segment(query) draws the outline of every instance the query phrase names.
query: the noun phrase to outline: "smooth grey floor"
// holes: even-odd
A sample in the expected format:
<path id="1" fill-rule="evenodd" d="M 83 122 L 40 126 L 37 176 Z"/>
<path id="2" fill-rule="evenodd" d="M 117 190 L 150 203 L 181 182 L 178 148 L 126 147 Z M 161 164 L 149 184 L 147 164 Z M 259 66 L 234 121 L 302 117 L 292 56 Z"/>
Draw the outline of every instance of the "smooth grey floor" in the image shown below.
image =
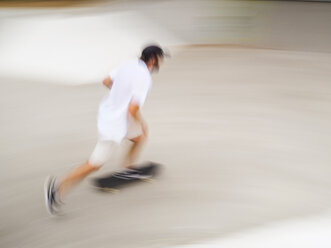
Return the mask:
<path id="1" fill-rule="evenodd" d="M 198 242 L 259 226 L 275 221 L 318 214 L 330 208 L 331 200 L 330 160 L 331 88 L 331 54 L 216 47 L 188 47 L 165 63 L 159 74 L 154 76 L 153 90 L 146 103 L 144 111 L 150 127 L 150 140 L 140 159 L 163 163 L 163 171 L 158 180 L 128 188 L 116 194 L 110 194 L 99 192 L 92 188 L 89 180 L 84 181 L 67 197 L 63 216 L 56 218 L 48 217 L 44 206 L 43 189 L 44 178 L 48 175 L 62 176 L 75 166 L 85 161 L 91 153 L 96 141 L 96 117 L 98 104 L 106 91 L 100 84 L 76 86 L 52 85 L 45 82 L 32 82 L 1 78 L 0 160 L 1 164 L 0 183 L 0 247 L 124 247 L 167 247 L 174 245 Z M 106 173 L 117 168 L 126 143 L 96 175 Z"/>

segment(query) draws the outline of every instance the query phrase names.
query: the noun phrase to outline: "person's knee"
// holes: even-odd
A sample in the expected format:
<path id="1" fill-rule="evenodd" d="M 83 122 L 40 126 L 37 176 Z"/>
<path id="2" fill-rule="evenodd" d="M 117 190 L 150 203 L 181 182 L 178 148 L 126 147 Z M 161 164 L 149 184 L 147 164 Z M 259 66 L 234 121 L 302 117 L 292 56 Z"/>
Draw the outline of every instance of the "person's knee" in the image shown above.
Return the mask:
<path id="1" fill-rule="evenodd" d="M 142 135 L 138 136 L 129 140 L 133 141 L 131 142 L 138 143 L 145 143 L 147 140 L 147 136 L 145 135 Z"/>
<path id="2" fill-rule="evenodd" d="M 97 171 L 103 166 L 95 163 L 91 163 L 89 160 L 86 164 L 89 171 L 90 170 L 92 172 Z"/>
<path id="3" fill-rule="evenodd" d="M 98 141 L 90 157 L 87 162 L 91 168 L 91 170 L 97 170 L 108 161 L 111 157 L 115 143 L 112 141 L 108 141 L 100 140 L 102 141 Z"/>

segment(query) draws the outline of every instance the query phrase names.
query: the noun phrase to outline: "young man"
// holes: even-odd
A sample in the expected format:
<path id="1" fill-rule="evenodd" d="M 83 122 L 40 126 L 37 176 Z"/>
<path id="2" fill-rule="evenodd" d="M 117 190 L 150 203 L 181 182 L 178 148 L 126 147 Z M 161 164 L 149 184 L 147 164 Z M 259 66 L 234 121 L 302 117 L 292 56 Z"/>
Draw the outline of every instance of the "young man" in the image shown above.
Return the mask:
<path id="1" fill-rule="evenodd" d="M 152 82 L 151 73 L 158 70 L 161 62 L 164 56 L 163 50 L 157 46 L 148 46 L 142 52 L 140 59 L 128 62 L 110 73 L 108 77 L 104 79 L 103 84 L 109 89 L 109 93 L 102 101 L 99 107 L 98 120 L 98 127 L 99 139 L 88 161 L 72 171 L 57 184 L 55 177 L 47 177 L 45 184 L 45 197 L 46 207 L 49 213 L 55 214 L 62 204 L 61 200 L 72 187 L 91 173 L 98 170 L 111 156 L 114 145 L 119 144 L 124 138 L 129 139 L 132 143 L 124 162 L 125 169 L 121 172 L 127 177 L 134 174 L 134 177 L 139 177 L 139 172 L 134 170 L 134 162 L 142 146 L 145 142 L 148 134 L 147 125 L 140 111 L 151 88 Z"/>

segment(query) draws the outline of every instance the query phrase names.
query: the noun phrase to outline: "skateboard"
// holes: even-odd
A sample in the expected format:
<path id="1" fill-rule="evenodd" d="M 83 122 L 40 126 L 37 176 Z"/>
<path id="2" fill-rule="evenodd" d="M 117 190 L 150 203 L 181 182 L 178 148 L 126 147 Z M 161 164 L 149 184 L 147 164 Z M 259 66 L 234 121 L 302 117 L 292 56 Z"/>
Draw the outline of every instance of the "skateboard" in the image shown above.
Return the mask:
<path id="1" fill-rule="evenodd" d="M 135 167 L 135 170 L 139 173 L 139 177 L 129 177 L 122 173 L 116 172 L 118 173 L 112 173 L 105 176 L 93 179 L 92 184 L 97 188 L 103 191 L 109 192 L 113 192 L 114 193 L 126 186 L 134 184 L 138 182 L 145 181 L 152 181 L 153 179 L 158 173 L 160 169 L 160 164 L 159 164 L 152 162 L 146 162 Z"/>

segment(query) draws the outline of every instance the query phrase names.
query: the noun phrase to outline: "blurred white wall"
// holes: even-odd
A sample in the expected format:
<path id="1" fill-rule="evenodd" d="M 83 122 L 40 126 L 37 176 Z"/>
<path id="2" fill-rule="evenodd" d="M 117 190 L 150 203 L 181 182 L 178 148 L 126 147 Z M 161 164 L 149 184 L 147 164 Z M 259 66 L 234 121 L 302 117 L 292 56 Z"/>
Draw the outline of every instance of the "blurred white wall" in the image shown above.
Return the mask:
<path id="1" fill-rule="evenodd" d="M 266 48 L 315 52 L 331 52 L 331 2 L 316 2 L 282 1 L 257 1 L 251 3 L 256 14 L 251 22 L 252 24 L 246 44 Z"/>
<path id="2" fill-rule="evenodd" d="M 141 8 L 139 11 L 159 23 L 180 38 L 190 44 L 228 44 L 245 45 L 265 48 L 321 52 L 331 52 L 331 2 L 278 1 L 222 0 L 194 0 L 190 1 L 180 0 L 174 1 L 161 1 L 158 5 Z M 170 13 L 173 18 L 168 18 Z"/>
<path id="3" fill-rule="evenodd" d="M 112 1 L 106 2 L 102 5 L 82 10 L 78 8 L 62 10 L 0 9 L 0 77 L 6 77 L 25 78 L 39 81 L 74 84 L 99 82 L 108 72 L 113 67 L 125 59 L 138 56 L 141 49 L 146 43 L 155 42 L 167 47 L 179 46 L 189 44 L 228 44 L 245 45 L 264 48 L 298 50 L 320 52 L 331 52 L 331 3 L 301 2 L 210 0 L 172 0 L 168 1 Z"/>
<path id="4" fill-rule="evenodd" d="M 182 44 L 181 40 L 177 38 L 135 11 L 121 11 L 113 13 L 100 13 L 84 15 L 60 15 L 56 13 L 33 15 L 5 18 L 0 25 L 0 76 L 5 77 L 15 77 L 48 82 L 76 84 L 98 82 L 116 65 L 126 59 L 139 56 L 142 47 L 146 44 L 154 42 L 167 46 Z"/>

